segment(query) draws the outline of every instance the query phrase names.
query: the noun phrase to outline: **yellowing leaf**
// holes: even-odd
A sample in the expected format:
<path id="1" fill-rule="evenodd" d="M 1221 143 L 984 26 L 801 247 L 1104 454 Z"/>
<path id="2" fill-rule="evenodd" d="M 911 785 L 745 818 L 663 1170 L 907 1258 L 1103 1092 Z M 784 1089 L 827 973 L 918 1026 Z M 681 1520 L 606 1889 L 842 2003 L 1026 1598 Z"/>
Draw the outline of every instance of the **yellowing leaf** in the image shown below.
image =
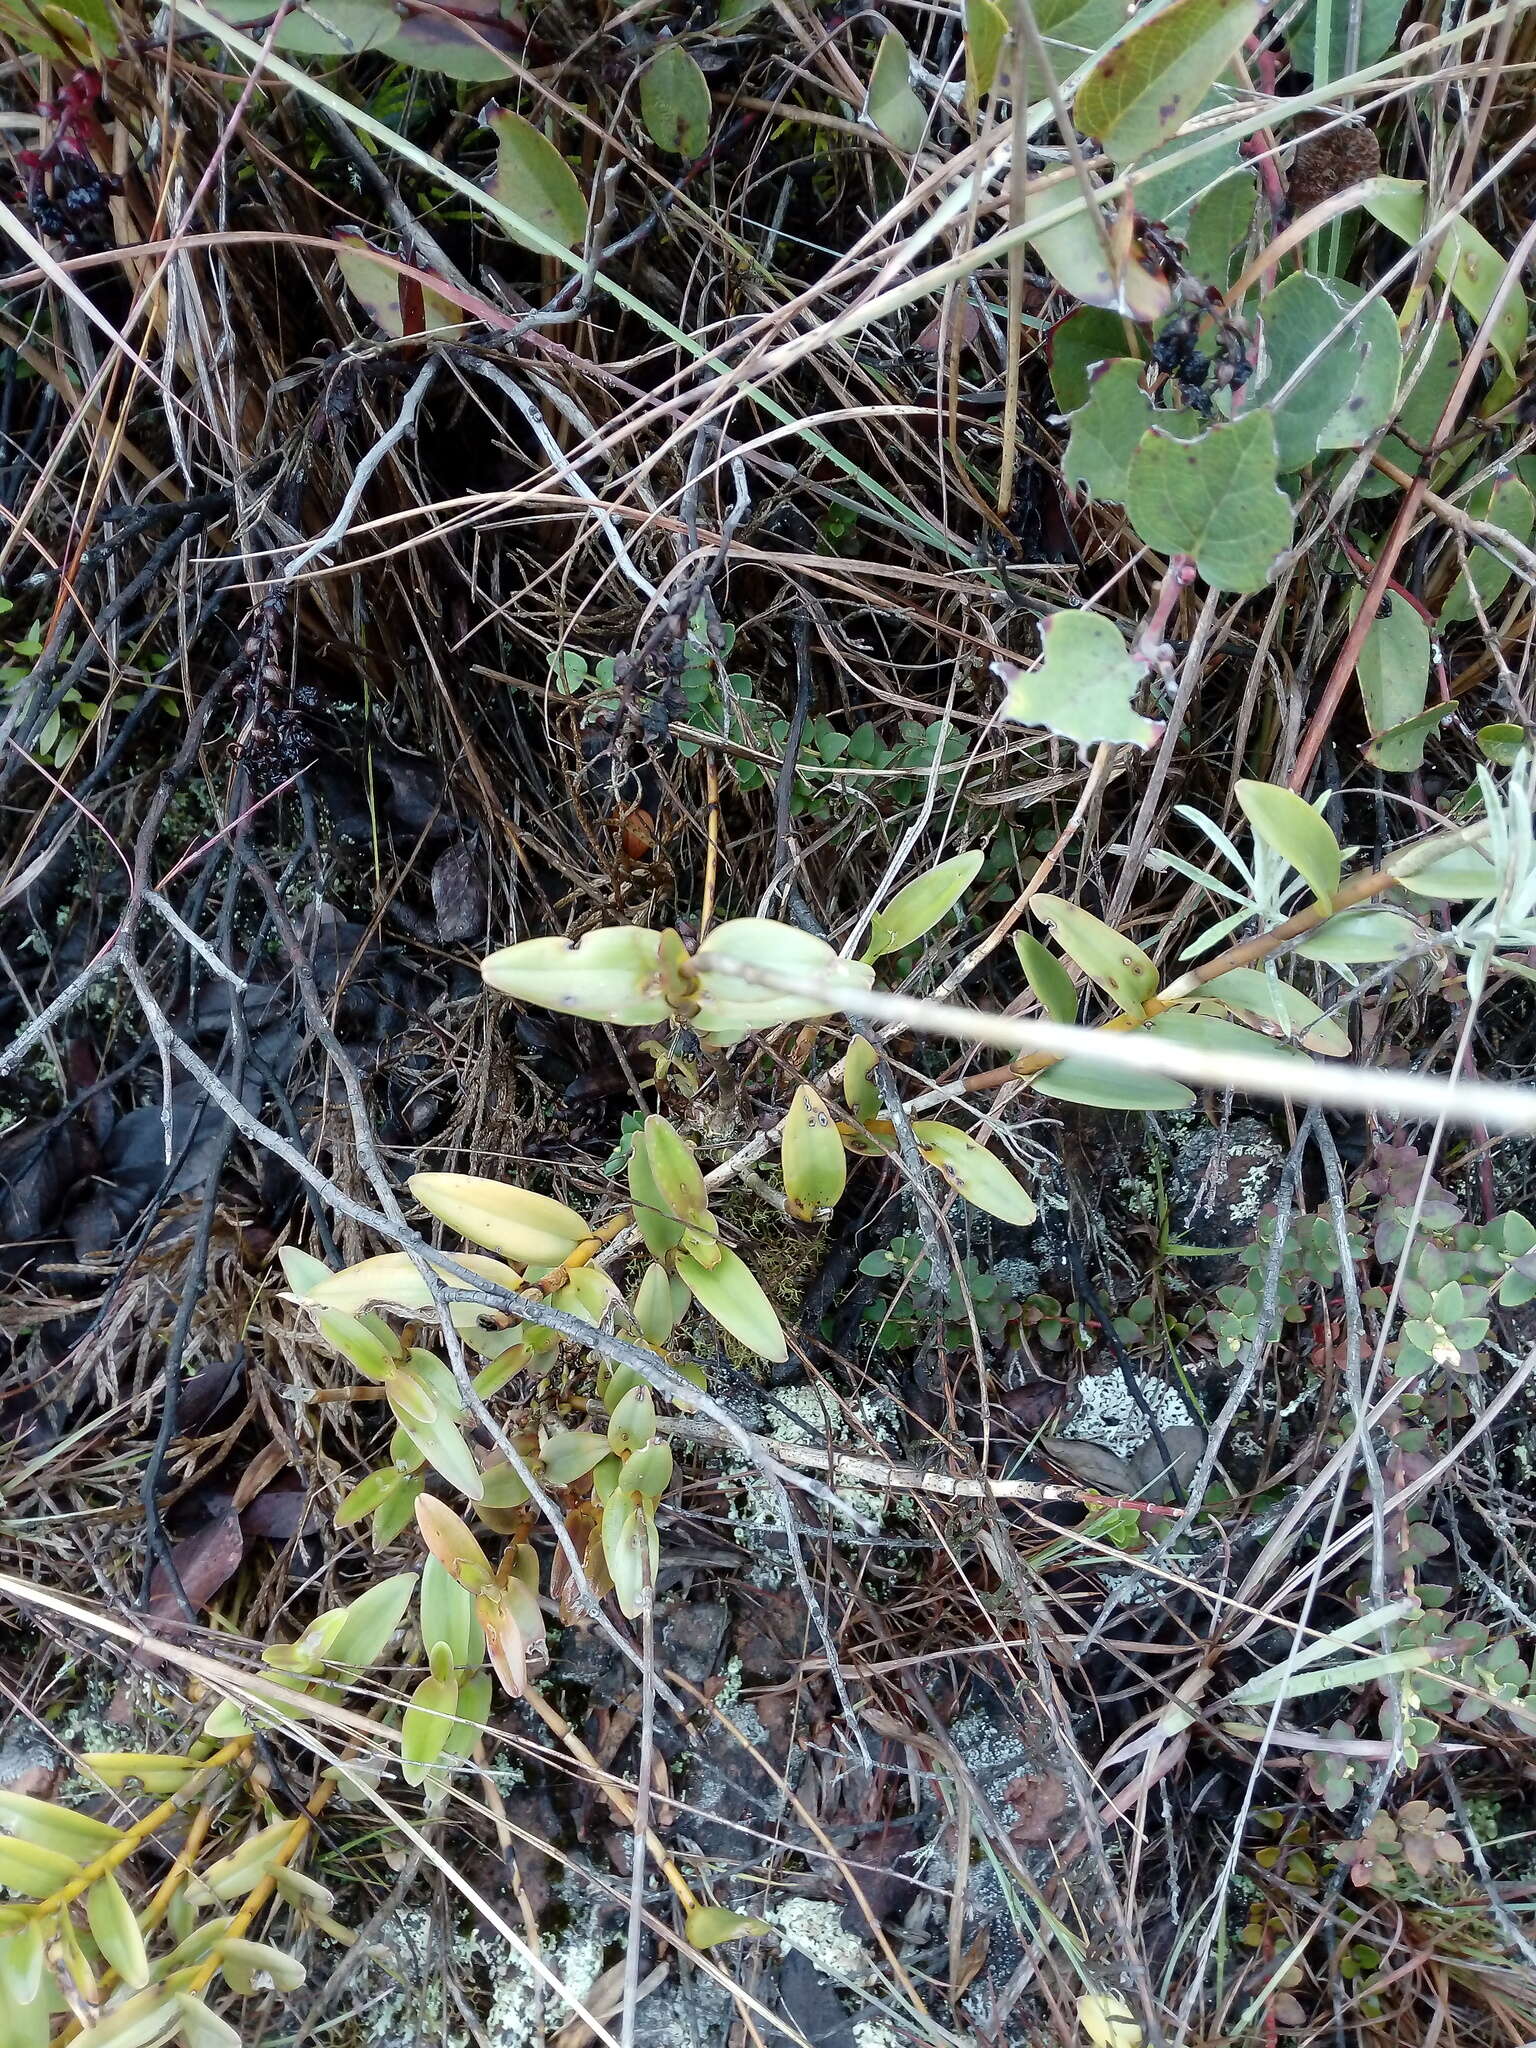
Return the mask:
<path id="1" fill-rule="evenodd" d="M 418 1173 L 407 1182 L 417 1202 L 463 1237 L 522 1266 L 556 1267 L 591 1233 L 588 1225 L 576 1212 L 553 1199 L 486 1178 L 456 1173 Z"/>
<path id="2" fill-rule="evenodd" d="M 614 926 L 589 932 L 575 943 L 555 936 L 528 940 L 491 954 L 482 962 L 481 973 L 487 985 L 498 992 L 536 1006 L 619 1025 L 639 1025 L 660 1023 L 669 1014 L 659 983 L 660 934 L 631 926 Z"/>
<path id="3" fill-rule="evenodd" d="M 1126 2001 L 1118 1993 L 1086 1993 L 1077 1999 L 1079 2024 L 1093 2048 L 1141 2048 L 1143 2038 L 1142 2031 Z"/>
<path id="4" fill-rule="evenodd" d="M 802 1085 L 794 1096 L 781 1133 L 781 1161 L 787 1205 L 792 1218 L 812 1223 L 832 1210 L 846 1185 L 846 1152 L 828 1104 L 808 1085 Z"/>
<path id="5" fill-rule="evenodd" d="M 680 43 L 666 42 L 640 75 L 639 100 L 642 118 L 652 140 L 664 151 L 691 160 L 701 156 L 708 145 L 712 118 L 712 104 L 708 83 L 699 65 Z"/>
<path id="6" fill-rule="evenodd" d="M 1099 56 L 1075 97 L 1074 114 L 1078 127 L 1102 143 L 1110 155 L 1122 162 L 1143 156 L 1171 137 L 1197 108 L 1255 26 L 1259 14 L 1252 0 L 1170 0 L 1135 18 L 1130 29 Z"/>
<path id="7" fill-rule="evenodd" d="M 588 218 L 588 205 L 573 171 L 553 143 L 528 121 L 508 109 L 498 109 L 488 117 L 497 142 L 497 163 L 491 186 L 493 196 L 532 231 L 521 235 L 509 225 L 507 232 L 537 252 L 544 253 L 549 242 L 568 249 L 584 241 Z"/>
<path id="8" fill-rule="evenodd" d="M 870 938 L 862 957 L 868 964 L 917 942 L 952 909 L 981 868 L 985 852 L 976 850 L 951 857 L 898 891 L 884 910 L 873 913 Z"/>
<path id="9" fill-rule="evenodd" d="M 1473 225 L 1457 214 L 1426 223 L 1424 187 L 1421 182 L 1382 177 L 1371 180 L 1364 202 L 1373 216 L 1408 245 L 1417 246 L 1431 233 L 1439 239 L 1434 272 L 1479 323 L 1487 316 L 1507 268 L 1506 260 Z M 1530 320 L 1526 295 L 1518 286 L 1507 294 L 1489 338 L 1511 378 L 1525 345 Z"/>
<path id="10" fill-rule="evenodd" d="M 51 1802 L 8 1790 L 0 1788 L 0 1823 L 12 1834 L 59 1854 L 89 1862 L 123 1838 L 123 1831 L 97 1818 Z"/>
<path id="11" fill-rule="evenodd" d="M 428 1495 L 423 1495 L 416 1503 L 416 1519 L 423 1539 L 432 1555 L 451 1578 L 472 1594 L 493 1583 L 494 1573 L 481 1547 L 462 1519 L 443 1503 Z"/>
<path id="12" fill-rule="evenodd" d="M 62 1853 L 10 1835 L 0 1835 L 0 1884 L 24 1896 L 43 1899 L 78 1875 L 81 1861 L 88 1859 Z"/>
<path id="13" fill-rule="evenodd" d="M 880 36 L 866 94 L 863 116 L 900 150 L 910 153 L 921 147 L 927 124 L 926 110 L 910 83 L 910 60 L 906 43 L 897 32 L 889 30 Z"/>
<path id="14" fill-rule="evenodd" d="M 1146 663 L 1127 654 L 1119 629 L 1101 614 L 1082 610 L 1052 614 L 1041 623 L 1042 659 L 1037 669 L 1023 670 L 1001 660 L 993 665 L 1008 687 L 1002 715 L 1012 721 L 1053 731 L 1086 750 L 1101 741 L 1149 747 L 1159 736 L 1163 727 L 1133 710 L 1131 702 L 1146 673 Z"/>
<path id="15" fill-rule="evenodd" d="M 370 1306 L 384 1306 L 407 1314 L 432 1307 L 432 1291 L 411 1255 L 402 1252 L 376 1256 L 336 1272 L 329 1272 L 302 1297 L 308 1307 L 333 1307 L 353 1315 Z M 523 1284 L 522 1274 L 500 1261 L 480 1254 L 454 1253 L 455 1261 L 490 1285 L 519 1290 Z M 466 1283 L 433 1262 L 432 1270 L 438 1273 L 447 1292 L 463 1288 Z"/>
<path id="16" fill-rule="evenodd" d="M 922 1156 L 944 1180 L 974 1206 L 1009 1223 L 1025 1227 L 1035 1221 L 1036 1205 L 1004 1163 L 969 1134 L 942 1123 L 921 1120 L 912 1122 L 912 1135 Z"/>
<path id="17" fill-rule="evenodd" d="M 1125 1013 L 1139 1019 L 1145 1015 L 1144 1002 L 1157 991 L 1159 977 L 1152 961 L 1141 949 L 1092 914 L 1058 897 L 1043 894 L 1034 898 L 1033 911 L 1052 932 L 1059 946 Z"/>
<path id="18" fill-rule="evenodd" d="M 1256 834 L 1291 864 L 1312 889 L 1317 899 L 1326 905 L 1338 891 L 1343 855 L 1334 833 L 1318 812 L 1295 792 L 1276 785 L 1241 779 L 1235 787 L 1238 800 Z"/>

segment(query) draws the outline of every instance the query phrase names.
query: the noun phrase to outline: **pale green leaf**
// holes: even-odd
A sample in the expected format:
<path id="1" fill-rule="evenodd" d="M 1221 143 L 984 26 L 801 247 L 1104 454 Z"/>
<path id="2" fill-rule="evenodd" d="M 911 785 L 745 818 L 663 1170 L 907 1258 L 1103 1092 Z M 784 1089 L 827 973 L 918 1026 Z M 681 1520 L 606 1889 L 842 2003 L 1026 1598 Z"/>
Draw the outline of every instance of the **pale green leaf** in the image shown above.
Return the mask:
<path id="1" fill-rule="evenodd" d="M 1102 143 L 1111 156 L 1122 163 L 1145 155 L 1170 138 L 1198 107 L 1257 23 L 1254 0 L 1169 0 L 1135 18 L 1129 30 L 1099 57 L 1077 94 L 1073 111 L 1079 128 Z"/>
<path id="2" fill-rule="evenodd" d="M 1155 1074 L 1135 1072 L 1073 1054 L 1033 1076 L 1034 1090 L 1042 1096 L 1113 1110 L 1170 1111 L 1186 1108 L 1196 1100 L 1193 1091 L 1179 1082 Z"/>
<path id="3" fill-rule="evenodd" d="M 475 1618 L 473 1594 L 453 1576 L 438 1557 L 430 1553 L 424 1563 L 420 1585 L 419 1608 L 422 1641 L 430 1651 L 438 1642 L 447 1646 L 455 1669 L 462 1670 L 478 1666 L 484 1655 L 484 1634 Z"/>
<path id="4" fill-rule="evenodd" d="M 680 43 L 666 42 L 640 75 L 639 108 L 648 134 L 660 150 L 692 161 L 702 155 L 709 143 L 713 109 L 707 80 L 697 62 Z"/>
<path id="5" fill-rule="evenodd" d="M 615 1492 L 604 1506 L 601 1528 L 602 1549 L 620 1609 L 628 1619 L 636 1619 L 644 1612 L 652 1596 L 660 1557 L 654 1521 L 644 1504 L 633 1501 L 627 1493 Z"/>
<path id="6" fill-rule="evenodd" d="M 865 98 L 864 117 L 900 150 L 911 153 L 921 148 L 927 124 L 926 109 L 911 85 L 909 52 L 903 37 L 889 29 L 879 39 Z"/>
<path id="7" fill-rule="evenodd" d="M 847 1156 L 831 1110 L 822 1097 L 806 1083 L 796 1090 L 780 1135 L 780 1159 L 786 1200 L 791 1216 L 801 1222 L 813 1222 L 830 1211 L 843 1194 L 847 1175 Z"/>
<path id="8" fill-rule="evenodd" d="M 1490 899 L 1498 895 L 1501 883 L 1499 872 L 1485 854 L 1475 846 L 1453 851 L 1401 878 L 1401 885 L 1411 893 L 1435 900 L 1475 900 Z"/>
<path id="9" fill-rule="evenodd" d="M 248 1996 L 255 1989 L 255 1979 L 259 1976 L 268 1977 L 279 1992 L 291 1992 L 303 1986 L 307 1973 L 304 1966 L 294 1957 L 270 1944 L 225 1936 L 216 1945 L 214 1951 L 225 1979 L 235 1991 Z"/>
<path id="10" fill-rule="evenodd" d="M 1006 1222 L 1025 1227 L 1035 1221 L 1036 1205 L 1003 1161 L 967 1133 L 942 1123 L 919 1120 L 912 1122 L 911 1133 L 921 1155 L 957 1193 L 974 1206 Z"/>
<path id="11" fill-rule="evenodd" d="M 1301 1055 L 1274 1038 L 1224 1017 L 1202 1015 L 1176 1008 L 1160 1013 L 1148 1027 L 1152 1035 L 1188 1049 L 1216 1056 L 1262 1057 L 1281 1062 L 1310 1065 Z"/>
<path id="12" fill-rule="evenodd" d="M 330 1638 L 326 1653 L 328 1662 L 351 1669 L 366 1669 L 380 1660 L 394 1636 L 416 1590 L 415 1574 L 405 1572 L 367 1589 L 346 1607 L 341 1624 Z"/>
<path id="13" fill-rule="evenodd" d="M 1050 929 L 1059 947 L 1127 1014 L 1138 1019 L 1144 1015 L 1144 1002 L 1158 990 L 1158 970 L 1144 951 L 1094 915 L 1059 897 L 1043 894 L 1036 897 L 1032 907 L 1037 917 Z"/>
<path id="14" fill-rule="evenodd" d="M 787 1341 L 771 1304 L 749 1269 L 734 1252 L 722 1245 L 719 1263 L 713 1269 L 704 1267 L 695 1259 L 680 1253 L 676 1265 L 677 1272 L 702 1307 L 745 1347 L 770 1362 L 783 1362 L 788 1356 Z"/>
<path id="15" fill-rule="evenodd" d="M 505 995 L 537 1006 L 620 1025 L 642 1025 L 662 1022 L 669 1012 L 659 986 L 660 933 L 633 926 L 614 926 L 589 932 L 574 943 L 555 936 L 528 940 L 491 954 L 482 963 L 481 974 L 487 985 Z"/>
<path id="16" fill-rule="evenodd" d="M 1102 614 L 1080 610 L 1049 615 L 1041 625 L 1042 659 L 1038 667 L 1027 672 L 1001 660 L 994 665 L 1008 687 L 1002 715 L 1009 720 L 1050 730 L 1088 750 L 1099 741 L 1148 747 L 1159 737 L 1162 727 L 1134 710 L 1132 701 L 1146 674 L 1146 663 L 1128 655 L 1119 628 Z"/>
<path id="17" fill-rule="evenodd" d="M 459 1685 L 453 1677 L 442 1681 L 429 1675 L 416 1686 L 402 1720 L 401 1735 L 402 1774 L 411 1785 L 421 1785 L 442 1753 L 454 1724 L 459 1702 Z"/>
<path id="18" fill-rule="evenodd" d="M 131 1989 L 141 1989 L 151 1981 L 149 1963 L 136 1915 L 115 1877 L 109 1871 L 88 1888 L 86 1896 L 87 1919 L 92 1935 L 106 1960 Z"/>
<path id="19" fill-rule="evenodd" d="M 1309 1050 L 1325 1056 L 1348 1056 L 1350 1044 L 1347 1032 L 1302 991 L 1255 968 L 1237 968 L 1228 971 L 1201 985 L 1200 997 L 1216 997 L 1239 1018 L 1270 1022 Z"/>
<path id="20" fill-rule="evenodd" d="M 1273 423 L 1267 411 L 1253 409 L 1231 423 L 1215 426 L 1195 442 L 1181 442 L 1159 428 L 1144 436 L 1132 461 L 1126 504 L 1134 528 L 1142 540 L 1165 555 L 1191 555 L 1202 577 L 1215 589 L 1247 593 L 1261 589 L 1292 539 L 1293 508 L 1277 483 L 1277 459 Z"/>
<path id="21" fill-rule="evenodd" d="M 174 1998 L 179 2020 L 179 2037 L 183 2048 L 241 2048 L 241 2038 L 235 2030 L 207 2007 L 202 2000 L 190 1994 L 180 1993 Z"/>
<path id="22" fill-rule="evenodd" d="M 1238 801 L 1258 837 L 1281 855 L 1306 881 L 1319 901 L 1327 903 L 1339 889 L 1343 854 L 1331 828 L 1312 806 L 1292 791 L 1277 785 L 1242 779 L 1235 785 Z"/>
<path id="23" fill-rule="evenodd" d="M 1423 1669 L 1437 1661 L 1440 1654 L 1437 1644 L 1426 1644 L 1395 1651 L 1359 1657 L 1337 1666 L 1279 1669 L 1260 1674 L 1230 1695 L 1228 1704 L 1255 1706 L 1304 1697 L 1341 1687 L 1352 1688 L 1385 1677 Z"/>
<path id="24" fill-rule="evenodd" d="M 1507 268 L 1506 259 L 1464 218 L 1453 213 L 1426 223 L 1424 185 L 1418 181 L 1381 177 L 1371 181 L 1364 203 L 1373 216 L 1404 242 L 1415 248 L 1430 235 L 1437 240 L 1435 273 L 1479 323 L 1488 313 Z M 1529 326 L 1528 302 L 1524 291 L 1518 288 L 1507 293 L 1491 332 L 1490 340 L 1511 378 L 1524 348 Z"/>
<path id="25" fill-rule="evenodd" d="M 1347 966 L 1380 964 L 1403 957 L 1417 942 L 1418 928 L 1413 919 L 1399 912 L 1380 910 L 1349 910 L 1328 919 L 1296 944 L 1297 953 L 1308 959 L 1332 965 Z"/>
<path id="26" fill-rule="evenodd" d="M 706 1950 L 729 1940 L 746 1937 L 761 1937 L 774 1933 L 771 1923 L 718 1906 L 697 1905 L 688 1912 L 685 1921 L 685 1937 L 695 1949 Z"/>
<path id="27" fill-rule="evenodd" d="M 1077 209 L 1066 219 L 1032 234 L 1031 241 L 1041 261 L 1063 289 L 1090 306 L 1112 309 L 1144 325 L 1161 318 L 1172 302 L 1172 282 L 1139 261 L 1133 250 L 1117 242 L 1101 210 L 1086 203 L 1078 186 L 1063 180 L 1049 184 L 1031 183 L 1024 196 L 1025 222 L 1046 218 L 1072 203 Z"/>
<path id="28" fill-rule="evenodd" d="M 509 226 L 508 233 L 538 252 L 547 240 L 567 249 L 582 243 L 587 232 L 588 206 L 574 172 L 554 144 L 526 119 L 508 109 L 497 109 L 488 119 L 497 140 L 497 161 L 491 189 L 494 198 L 534 232 L 521 237 Z"/>
<path id="29" fill-rule="evenodd" d="M 104 1821 L 48 1800 L 39 1799 L 0 1788 L 0 1824 L 12 1834 L 59 1854 L 88 1862 L 123 1839 L 123 1831 Z"/>
<path id="30" fill-rule="evenodd" d="M 428 1386 L 417 1369 L 402 1367 L 386 1381 L 385 1392 L 397 1421 L 430 1464 L 448 1483 L 470 1500 L 479 1500 L 484 1493 L 479 1469 L 455 1419 L 455 1409 L 447 1408 L 434 1390 Z"/>
<path id="31" fill-rule="evenodd" d="M 666 1442 L 656 1441 L 645 1445 L 625 1460 L 621 1477 L 623 1490 L 644 1495 L 654 1502 L 666 1492 L 673 1475 L 674 1457 L 670 1446 Z"/>
<path id="32" fill-rule="evenodd" d="M 157 1986 L 135 1992 L 126 2000 L 109 2006 L 74 2037 L 75 2048 L 158 2048 L 180 2028 L 180 2017 L 173 1995 Z"/>
<path id="33" fill-rule="evenodd" d="M 543 1478 L 551 1487 L 566 1487 L 586 1476 L 607 1453 L 608 1447 L 604 1438 L 588 1431 L 560 1430 L 551 1434 L 544 1444 L 540 1457 Z"/>
<path id="34" fill-rule="evenodd" d="M 982 849 L 953 856 L 901 888 L 884 909 L 872 914 L 870 939 L 861 958 L 868 964 L 917 942 L 953 908 L 980 870 L 985 855 Z"/>
<path id="35" fill-rule="evenodd" d="M 1075 1023 L 1077 1010 L 1077 991 L 1060 960 L 1030 934 L 1015 934 L 1014 945 L 1030 989 L 1050 1018 L 1057 1023 L 1070 1024 Z"/>
<path id="36" fill-rule="evenodd" d="M 34 1920 L 0 1937 L 0 1999 L 7 2009 L 28 2005 L 37 1993 L 42 1983 L 45 1961 L 44 1943 L 41 1929 Z"/>

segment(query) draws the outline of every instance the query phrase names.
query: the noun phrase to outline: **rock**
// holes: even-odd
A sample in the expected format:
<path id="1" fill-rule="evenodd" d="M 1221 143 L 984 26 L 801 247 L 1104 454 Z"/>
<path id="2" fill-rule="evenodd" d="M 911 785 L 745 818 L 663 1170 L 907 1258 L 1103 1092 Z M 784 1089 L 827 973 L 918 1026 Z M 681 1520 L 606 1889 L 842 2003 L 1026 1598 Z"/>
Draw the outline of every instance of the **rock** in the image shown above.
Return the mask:
<path id="1" fill-rule="evenodd" d="M 1236 1258 L 1210 1255 L 1237 1252 L 1254 1239 L 1261 1214 L 1277 1195 L 1287 1153 L 1268 1126 L 1252 1116 L 1233 1117 L 1224 1127 L 1199 1126 L 1175 1146 L 1167 1179 L 1170 1236 L 1189 1250 L 1184 1261 L 1204 1291 L 1226 1282 L 1238 1268 Z"/>

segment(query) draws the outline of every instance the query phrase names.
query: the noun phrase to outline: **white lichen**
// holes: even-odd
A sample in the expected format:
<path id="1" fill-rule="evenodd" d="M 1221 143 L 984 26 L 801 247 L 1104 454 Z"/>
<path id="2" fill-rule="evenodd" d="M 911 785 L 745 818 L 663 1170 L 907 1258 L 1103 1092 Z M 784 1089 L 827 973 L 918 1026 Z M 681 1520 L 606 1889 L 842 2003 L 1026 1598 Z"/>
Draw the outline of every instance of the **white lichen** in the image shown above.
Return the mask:
<path id="1" fill-rule="evenodd" d="M 1135 1379 L 1146 1406 L 1138 1402 L 1120 1369 L 1080 1378 L 1071 1404 L 1057 1431 L 1062 1438 L 1093 1442 L 1121 1457 L 1130 1457 L 1153 1437 L 1151 1415 L 1160 1431 L 1190 1426 L 1198 1421 L 1177 1386 L 1139 1374 Z"/>

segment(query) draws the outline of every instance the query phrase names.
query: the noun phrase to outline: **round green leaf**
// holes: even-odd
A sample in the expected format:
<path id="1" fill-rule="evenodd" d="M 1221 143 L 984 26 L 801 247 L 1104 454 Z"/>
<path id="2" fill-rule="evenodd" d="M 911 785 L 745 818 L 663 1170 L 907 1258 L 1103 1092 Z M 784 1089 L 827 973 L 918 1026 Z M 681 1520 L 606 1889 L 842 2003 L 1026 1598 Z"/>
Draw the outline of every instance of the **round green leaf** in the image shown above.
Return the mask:
<path id="1" fill-rule="evenodd" d="M 1162 726 L 1134 711 L 1132 701 L 1146 674 L 1146 663 L 1128 654 L 1118 626 L 1098 613 L 1081 610 L 1051 614 L 1041 624 L 1042 660 L 1036 669 L 1024 671 L 1003 660 L 993 665 L 1008 687 L 1001 715 L 1012 721 L 1053 731 L 1085 750 L 1102 741 L 1148 747 L 1160 736 Z"/>
<path id="2" fill-rule="evenodd" d="M 1255 408 L 1231 423 L 1215 426 L 1194 441 L 1182 442 L 1160 427 L 1145 435 L 1132 459 L 1125 508 L 1140 539 L 1164 555 L 1192 556 L 1204 580 L 1216 589 L 1250 594 L 1264 587 L 1277 561 L 1291 543 L 1294 515 L 1291 503 L 1277 485 L 1277 456 L 1273 421 L 1267 412 Z"/>
<path id="3" fill-rule="evenodd" d="M 1076 95 L 1074 114 L 1078 128 L 1102 143 L 1110 155 L 1121 162 L 1143 156 L 1170 138 L 1198 107 L 1256 24 L 1258 13 L 1252 0 L 1170 0 L 1134 18 L 1129 30 L 1100 55 Z"/>
<path id="4" fill-rule="evenodd" d="M 712 119 L 712 104 L 708 84 L 698 63 L 680 43 L 666 42 L 642 73 L 639 84 L 639 106 L 647 132 L 660 150 L 691 160 L 698 158 L 708 146 Z"/>
<path id="5" fill-rule="evenodd" d="M 608 1452 L 608 1444 L 604 1438 L 587 1431 L 561 1430 L 552 1433 L 543 1446 L 540 1461 L 544 1480 L 553 1487 L 566 1487 L 585 1477 Z"/>
<path id="6" fill-rule="evenodd" d="M 589 207 L 573 171 L 553 143 L 527 120 L 508 109 L 497 109 L 488 119 L 497 141 L 497 162 L 491 185 L 492 195 L 532 231 L 522 236 L 509 226 L 513 238 L 542 254 L 548 242 L 570 249 L 585 240 Z M 592 1011 L 575 1011 L 590 1016 Z"/>
<path id="7" fill-rule="evenodd" d="M 909 51 L 903 38 L 892 29 L 880 36 L 866 94 L 863 116 L 899 149 L 910 154 L 921 147 L 927 124 L 926 110 L 911 85 Z"/>

